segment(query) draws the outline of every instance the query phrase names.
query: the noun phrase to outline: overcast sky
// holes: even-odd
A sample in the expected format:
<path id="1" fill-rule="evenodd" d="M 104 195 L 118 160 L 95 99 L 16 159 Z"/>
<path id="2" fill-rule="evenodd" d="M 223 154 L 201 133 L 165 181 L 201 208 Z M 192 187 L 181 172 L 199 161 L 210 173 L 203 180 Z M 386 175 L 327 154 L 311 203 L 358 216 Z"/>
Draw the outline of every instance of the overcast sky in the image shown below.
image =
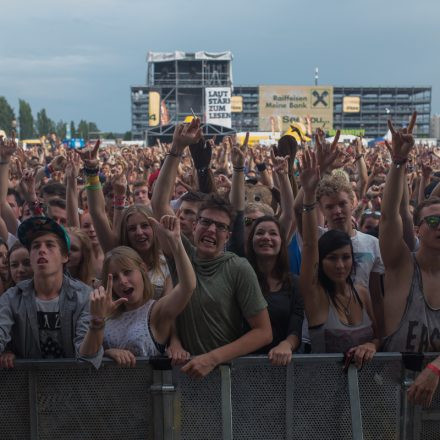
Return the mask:
<path id="1" fill-rule="evenodd" d="M 17 111 L 19 98 L 29 101 L 34 113 L 44 107 L 51 119 L 78 120 L 83 119 L 96 122 L 101 130 L 122 132 L 131 129 L 130 102 L 130 85 L 144 84 L 146 75 L 146 53 L 150 51 L 218 51 L 231 50 L 234 56 L 233 71 L 235 85 L 278 84 L 312 85 L 315 66 L 319 66 L 321 84 L 340 85 L 372 85 L 433 86 L 432 112 L 440 114 L 440 24 L 440 0 L 301 0 L 218 0 L 153 1 L 147 0 L 17 0 L 8 2 L 0 0 L 2 22 L 0 29 L 0 92 Z"/>

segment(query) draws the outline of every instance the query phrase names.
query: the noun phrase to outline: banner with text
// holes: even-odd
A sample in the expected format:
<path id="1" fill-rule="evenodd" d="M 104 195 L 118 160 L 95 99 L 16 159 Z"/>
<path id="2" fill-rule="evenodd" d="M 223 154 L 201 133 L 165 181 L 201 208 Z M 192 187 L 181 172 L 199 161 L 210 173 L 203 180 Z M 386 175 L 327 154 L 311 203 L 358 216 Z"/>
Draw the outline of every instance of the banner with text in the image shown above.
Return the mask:
<path id="1" fill-rule="evenodd" d="M 319 127 L 326 131 L 333 128 L 333 86 L 259 86 L 259 131 L 284 131 L 289 129 L 291 123 L 305 123 L 308 117 L 311 119 L 312 131 Z"/>
<path id="2" fill-rule="evenodd" d="M 206 123 L 214 124 L 230 128 L 232 124 L 231 117 L 231 88 L 227 87 L 217 87 L 213 88 L 206 88 L 205 91 Z"/>

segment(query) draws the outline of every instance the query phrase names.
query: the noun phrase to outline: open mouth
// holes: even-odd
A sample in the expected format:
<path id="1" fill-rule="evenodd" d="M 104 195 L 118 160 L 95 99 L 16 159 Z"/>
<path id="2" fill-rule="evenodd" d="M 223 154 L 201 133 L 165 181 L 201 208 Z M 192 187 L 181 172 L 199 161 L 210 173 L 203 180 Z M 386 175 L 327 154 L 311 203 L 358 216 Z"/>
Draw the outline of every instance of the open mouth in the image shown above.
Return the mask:
<path id="1" fill-rule="evenodd" d="M 200 241 L 205 244 L 209 245 L 210 246 L 216 246 L 217 243 L 215 239 L 208 237 L 203 237 Z"/>
<path id="2" fill-rule="evenodd" d="M 44 258 L 40 257 L 42 258 L 40 258 L 37 260 L 37 264 L 45 264 L 49 262 Z"/>
<path id="3" fill-rule="evenodd" d="M 129 287 L 131 288 L 124 289 L 122 293 L 123 293 L 123 296 L 127 297 L 131 295 L 133 293 L 134 289 L 133 287 Z"/>

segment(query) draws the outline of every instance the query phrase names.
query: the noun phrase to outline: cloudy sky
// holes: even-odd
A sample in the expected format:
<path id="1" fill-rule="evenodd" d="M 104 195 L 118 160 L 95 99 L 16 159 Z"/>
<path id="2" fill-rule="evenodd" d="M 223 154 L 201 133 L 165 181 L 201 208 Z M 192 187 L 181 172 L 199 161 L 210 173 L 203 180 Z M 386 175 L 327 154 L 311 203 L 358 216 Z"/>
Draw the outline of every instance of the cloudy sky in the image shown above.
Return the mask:
<path id="1" fill-rule="evenodd" d="M 51 119 L 78 120 L 83 119 L 96 122 L 101 130 L 122 132 L 130 129 L 130 85 L 144 84 L 146 75 L 146 55 L 148 51 L 200 50 L 215 51 L 231 50 L 234 54 L 233 71 L 235 85 L 278 84 L 312 84 L 315 65 L 320 67 L 320 84 L 343 85 L 433 85 L 432 113 L 440 113 L 440 25 L 440 2 L 436 0 L 301 0 L 218 0 L 166 0 L 26 0 L 0 1 L 2 21 L 0 28 L 0 96 L 4 95 L 17 111 L 19 98 L 29 101 L 34 113 L 44 107 Z"/>

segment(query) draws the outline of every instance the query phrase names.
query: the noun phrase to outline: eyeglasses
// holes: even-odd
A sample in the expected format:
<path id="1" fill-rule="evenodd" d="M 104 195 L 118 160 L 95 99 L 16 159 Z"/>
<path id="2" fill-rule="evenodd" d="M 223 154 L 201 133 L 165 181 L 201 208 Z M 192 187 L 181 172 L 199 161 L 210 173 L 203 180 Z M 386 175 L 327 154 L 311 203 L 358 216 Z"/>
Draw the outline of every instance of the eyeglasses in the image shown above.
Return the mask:
<path id="1" fill-rule="evenodd" d="M 374 211 L 370 209 L 366 209 L 363 213 L 362 215 L 365 216 L 373 216 L 375 218 L 380 218 L 381 216 L 381 212 L 379 211 Z"/>
<path id="2" fill-rule="evenodd" d="M 440 215 L 432 215 L 430 216 L 425 217 L 421 220 L 420 224 L 424 222 L 428 225 L 428 227 L 432 229 L 436 229 L 440 224 Z"/>
<path id="3" fill-rule="evenodd" d="M 249 226 L 253 224 L 251 223 L 253 223 L 255 219 L 250 218 L 248 217 L 244 217 L 244 222 L 245 226 Z"/>
<path id="4" fill-rule="evenodd" d="M 229 230 L 229 225 L 228 225 L 224 223 L 215 221 L 211 219 L 204 217 L 199 217 L 198 219 L 198 223 L 202 226 L 206 228 L 208 228 L 213 224 L 214 224 L 217 230 L 221 232 L 225 232 Z"/>

